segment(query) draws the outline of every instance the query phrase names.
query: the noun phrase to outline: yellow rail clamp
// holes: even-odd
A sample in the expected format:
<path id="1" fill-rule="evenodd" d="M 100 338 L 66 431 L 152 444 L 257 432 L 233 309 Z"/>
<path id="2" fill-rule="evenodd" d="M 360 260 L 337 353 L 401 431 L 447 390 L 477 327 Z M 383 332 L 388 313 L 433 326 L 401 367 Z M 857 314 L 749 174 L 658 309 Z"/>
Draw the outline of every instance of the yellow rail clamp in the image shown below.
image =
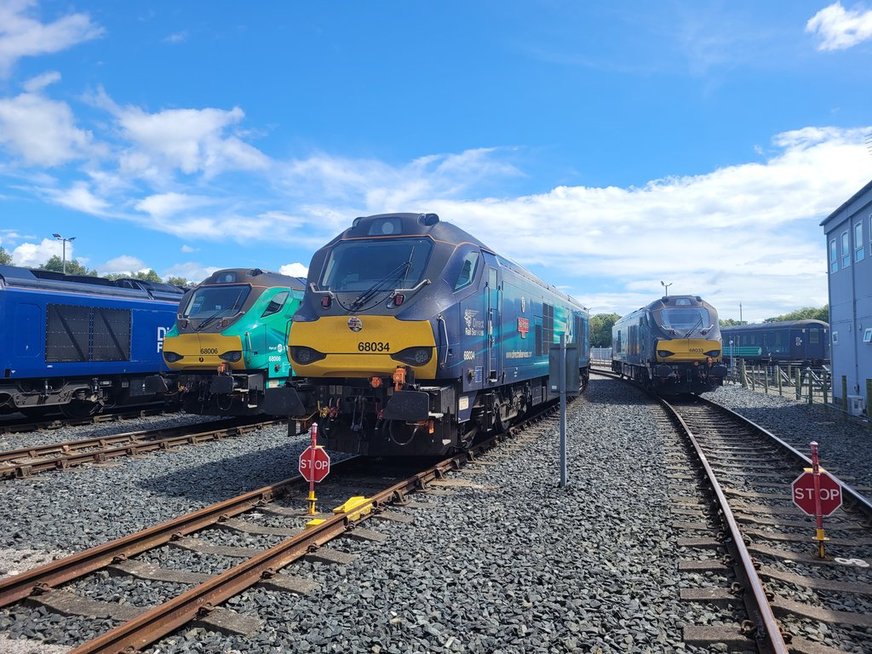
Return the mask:
<path id="1" fill-rule="evenodd" d="M 316 518 L 307 522 L 305 526 L 306 529 L 312 528 L 317 526 L 325 522 L 325 520 L 320 518 Z"/>
<path id="2" fill-rule="evenodd" d="M 353 496 L 340 506 L 333 509 L 334 514 L 345 513 L 349 521 L 357 521 L 363 516 L 367 515 L 373 510 L 372 501 L 364 496 Z"/>

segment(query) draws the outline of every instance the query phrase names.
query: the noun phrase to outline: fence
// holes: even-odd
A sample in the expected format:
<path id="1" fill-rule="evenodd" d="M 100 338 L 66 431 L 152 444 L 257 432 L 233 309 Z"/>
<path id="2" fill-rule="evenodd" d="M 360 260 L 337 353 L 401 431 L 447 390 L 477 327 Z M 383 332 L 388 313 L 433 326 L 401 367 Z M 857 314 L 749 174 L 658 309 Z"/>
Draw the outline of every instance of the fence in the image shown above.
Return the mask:
<path id="1" fill-rule="evenodd" d="M 805 401 L 811 404 L 816 402 L 830 405 L 832 399 L 832 378 L 830 370 L 826 367 L 803 367 L 792 365 L 746 365 L 744 359 L 738 359 L 730 368 L 726 381 L 763 393 L 789 397 L 798 401 Z"/>

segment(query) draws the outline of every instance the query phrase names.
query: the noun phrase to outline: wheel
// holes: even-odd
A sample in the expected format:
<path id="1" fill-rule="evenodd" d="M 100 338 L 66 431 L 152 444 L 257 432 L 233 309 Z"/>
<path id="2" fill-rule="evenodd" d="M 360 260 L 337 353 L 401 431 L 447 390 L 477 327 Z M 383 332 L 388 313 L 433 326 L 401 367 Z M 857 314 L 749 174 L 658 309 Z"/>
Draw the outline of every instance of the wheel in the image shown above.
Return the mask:
<path id="1" fill-rule="evenodd" d="M 60 406 L 61 411 L 66 418 L 83 418 L 91 416 L 99 412 L 101 405 L 95 402 L 80 400 L 74 400 L 67 404 Z"/>

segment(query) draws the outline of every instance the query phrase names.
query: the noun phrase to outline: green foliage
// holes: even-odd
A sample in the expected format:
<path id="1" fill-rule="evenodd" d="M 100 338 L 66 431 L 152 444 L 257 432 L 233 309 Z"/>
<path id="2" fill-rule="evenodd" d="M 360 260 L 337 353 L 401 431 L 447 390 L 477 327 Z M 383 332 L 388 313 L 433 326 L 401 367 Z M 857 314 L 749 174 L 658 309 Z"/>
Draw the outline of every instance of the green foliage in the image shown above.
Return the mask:
<path id="1" fill-rule="evenodd" d="M 12 265 L 12 258 L 10 254 L 2 247 L 0 247 L 0 265 Z"/>
<path id="2" fill-rule="evenodd" d="M 800 320 L 820 320 L 826 322 L 829 320 L 829 309 L 828 304 L 820 308 L 806 307 L 778 316 L 765 319 L 764 322 L 774 322 Z"/>
<path id="3" fill-rule="evenodd" d="M 188 280 L 183 277 L 171 277 L 173 276 L 167 278 L 166 283 L 177 286 L 189 288 L 193 287 L 195 284 Z"/>
<path id="4" fill-rule="evenodd" d="M 592 347 L 610 347 L 612 342 L 611 331 L 614 324 L 621 316 L 617 314 L 613 313 L 611 314 L 596 314 L 590 317 L 590 335 Z"/>
<path id="5" fill-rule="evenodd" d="M 719 324 L 721 327 L 738 326 L 744 323 L 736 319 L 719 319 Z"/>
<path id="6" fill-rule="evenodd" d="M 123 273 L 112 273 L 105 275 L 106 278 L 111 280 L 124 279 L 134 279 L 153 282 L 161 283 L 162 279 L 153 269 L 149 269 L 147 272 L 139 271 L 133 274 Z"/>
<path id="7" fill-rule="evenodd" d="M 94 276 L 98 276 L 97 270 L 93 269 L 89 269 L 74 259 L 66 262 L 66 274 L 71 275 Z M 64 265 L 61 257 L 54 255 L 44 264 L 40 266 L 41 269 L 58 272 L 64 272 Z"/>

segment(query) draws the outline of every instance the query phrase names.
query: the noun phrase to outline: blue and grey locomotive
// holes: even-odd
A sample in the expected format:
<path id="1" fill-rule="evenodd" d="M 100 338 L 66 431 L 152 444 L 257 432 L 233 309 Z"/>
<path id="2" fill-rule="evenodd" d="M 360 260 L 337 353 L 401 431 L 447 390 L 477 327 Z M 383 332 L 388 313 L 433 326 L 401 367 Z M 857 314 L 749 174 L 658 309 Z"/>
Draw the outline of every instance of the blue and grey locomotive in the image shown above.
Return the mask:
<path id="1" fill-rule="evenodd" d="M 744 359 L 756 363 L 779 363 L 817 366 L 830 363 L 830 347 L 829 324 L 821 320 L 807 320 L 781 321 L 726 327 L 721 328 L 724 356 Z"/>
<path id="2" fill-rule="evenodd" d="M 301 379 L 288 389 L 286 412 L 296 416 L 315 416 L 330 449 L 370 455 L 438 455 L 465 448 L 480 434 L 503 428 L 539 405 L 555 399 L 548 386 L 548 350 L 563 335 L 578 346 L 581 386 L 587 383 L 589 371 L 589 314 L 579 303 L 493 251 L 472 236 L 434 214 L 384 214 L 354 219 L 352 226 L 315 253 L 310 266 L 306 293 L 290 330 L 289 349 L 292 365 Z"/>
<path id="3" fill-rule="evenodd" d="M 718 316 L 716 309 L 698 296 L 678 295 L 659 299 L 623 317 L 614 324 L 612 334 L 612 370 L 630 378 L 644 386 L 665 393 L 700 393 L 722 385 L 728 369 L 721 363 L 722 350 Z"/>
<path id="4" fill-rule="evenodd" d="M 48 271 L 0 265 L 0 413 L 20 412 L 37 415 L 59 410 L 70 416 L 91 414 L 106 406 L 149 402 L 157 399 L 143 390 L 144 378 L 165 369 L 161 355 L 163 337 L 172 326 L 183 290 L 174 286 L 132 279 L 111 281 L 103 278 L 66 275 Z"/>

